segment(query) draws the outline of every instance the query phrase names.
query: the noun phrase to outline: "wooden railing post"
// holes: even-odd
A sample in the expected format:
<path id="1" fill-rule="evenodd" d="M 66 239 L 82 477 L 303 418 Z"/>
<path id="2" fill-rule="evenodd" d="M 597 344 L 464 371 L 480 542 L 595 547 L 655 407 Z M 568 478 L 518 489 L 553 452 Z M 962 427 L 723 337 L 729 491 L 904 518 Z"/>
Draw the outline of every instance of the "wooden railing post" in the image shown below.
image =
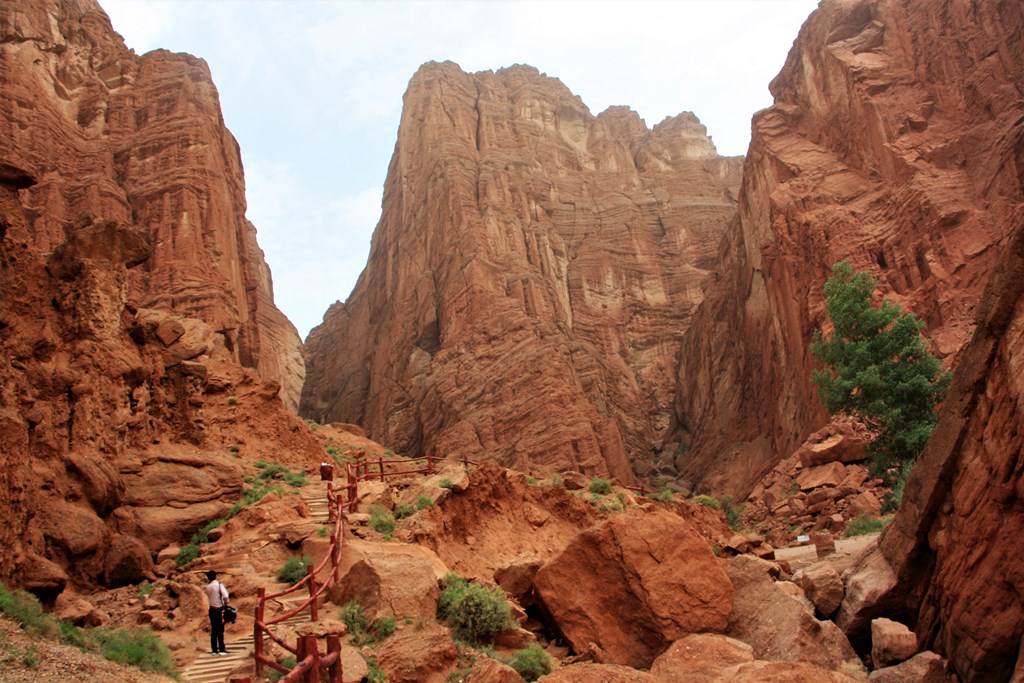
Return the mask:
<path id="1" fill-rule="evenodd" d="M 260 586 L 258 590 L 253 629 L 254 645 L 255 673 L 257 678 L 262 678 L 263 674 L 263 660 L 264 641 L 261 626 L 264 620 L 266 588 Z"/>
<path id="2" fill-rule="evenodd" d="M 318 621 L 318 611 L 316 593 L 316 577 L 314 571 L 314 567 L 312 563 L 307 566 L 307 575 L 309 579 L 308 584 L 308 588 L 311 599 L 311 620 L 314 622 Z"/>
<path id="3" fill-rule="evenodd" d="M 306 674 L 306 679 L 307 683 L 320 683 L 320 677 L 319 672 L 320 668 L 319 659 L 319 653 L 317 639 L 315 635 L 309 634 L 302 637 L 306 644 L 306 657 L 312 657 L 312 663 Z"/>
<path id="4" fill-rule="evenodd" d="M 337 635 L 332 634 L 327 636 L 327 650 L 328 654 L 336 653 L 336 658 L 328 669 L 328 683 L 343 683 L 343 669 L 341 647 L 341 638 Z"/>

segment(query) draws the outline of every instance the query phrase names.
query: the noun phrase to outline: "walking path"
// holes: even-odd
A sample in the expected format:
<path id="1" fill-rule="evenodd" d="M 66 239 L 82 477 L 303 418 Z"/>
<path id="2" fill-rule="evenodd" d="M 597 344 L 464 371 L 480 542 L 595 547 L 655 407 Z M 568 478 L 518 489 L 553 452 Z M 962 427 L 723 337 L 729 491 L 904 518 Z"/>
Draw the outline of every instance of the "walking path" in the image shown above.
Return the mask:
<path id="1" fill-rule="evenodd" d="M 254 646 L 252 632 L 243 637 L 225 642 L 229 655 L 214 655 L 205 651 L 191 664 L 181 671 L 181 680 L 185 683 L 223 683 L 231 672 L 251 659 Z M 319 481 L 314 484 L 303 487 L 300 494 L 309 507 L 312 520 L 325 523 L 328 521 L 328 503 L 324 486 Z M 290 626 L 309 623 L 310 617 L 308 610 L 286 620 L 282 624 Z M 301 600 L 292 604 L 285 603 L 285 608 L 289 610 L 298 605 Z M 266 584 L 276 581 L 276 577 L 267 576 Z M 231 573 L 229 569 L 225 574 Z"/>

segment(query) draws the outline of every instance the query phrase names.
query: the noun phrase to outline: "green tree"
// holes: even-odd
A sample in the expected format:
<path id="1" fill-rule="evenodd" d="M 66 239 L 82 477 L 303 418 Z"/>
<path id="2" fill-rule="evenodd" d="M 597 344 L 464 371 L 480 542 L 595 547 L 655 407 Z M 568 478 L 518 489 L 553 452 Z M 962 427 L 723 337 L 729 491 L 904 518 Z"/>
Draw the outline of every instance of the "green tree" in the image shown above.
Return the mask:
<path id="1" fill-rule="evenodd" d="M 817 330 L 810 350 L 828 369 L 815 371 L 812 377 L 830 413 L 845 412 L 866 423 L 874 436 L 866 449 L 871 476 L 882 476 L 891 484 L 899 485 L 922 450 L 936 424 L 936 406 L 944 399 L 952 375 L 941 371 L 940 362 L 927 349 L 921 333 L 924 324 L 912 313 L 904 313 L 898 305 L 885 299 L 879 306 L 871 304 L 877 281 L 867 273 L 854 271 L 846 261 L 833 265 L 832 275 L 824 287 L 827 311 L 835 330 L 829 338 Z M 896 490 L 897 506 L 903 491 Z"/>

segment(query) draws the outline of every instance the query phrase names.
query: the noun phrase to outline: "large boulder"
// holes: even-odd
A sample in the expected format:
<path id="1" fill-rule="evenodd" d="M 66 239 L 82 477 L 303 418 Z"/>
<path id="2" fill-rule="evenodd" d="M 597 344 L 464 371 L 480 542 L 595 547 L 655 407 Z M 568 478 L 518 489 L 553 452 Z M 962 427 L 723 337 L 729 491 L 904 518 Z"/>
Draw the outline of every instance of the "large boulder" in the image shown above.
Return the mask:
<path id="1" fill-rule="evenodd" d="M 917 639 L 915 634 L 904 624 L 885 618 L 877 618 L 871 622 L 871 635 L 872 643 L 871 656 L 873 666 L 879 668 L 904 661 L 912 657 L 917 651 Z"/>
<path id="2" fill-rule="evenodd" d="M 331 601 L 342 606 L 355 599 L 361 604 L 371 620 L 381 616 L 393 615 L 401 619 L 405 617 L 431 619 L 435 618 L 440 590 L 438 586 L 438 575 L 446 573 L 444 566 L 428 549 L 405 544 L 361 543 L 354 549 L 359 556 L 342 574 L 341 579 L 333 585 L 328 594 Z M 346 543 L 346 553 L 350 549 Z"/>
<path id="3" fill-rule="evenodd" d="M 819 615 L 823 618 L 830 618 L 839 607 L 843 599 L 844 593 L 843 583 L 837 571 L 829 565 L 824 563 L 819 563 L 800 570 L 793 576 L 793 582 L 802 588 L 806 596 L 814 605 Z"/>
<path id="4" fill-rule="evenodd" d="M 108 589 L 138 583 L 147 578 L 155 580 L 153 560 L 149 550 L 139 539 L 132 536 L 119 535 L 114 538 L 107 553 L 104 564 L 104 582 Z"/>
<path id="5" fill-rule="evenodd" d="M 649 673 L 624 666 L 612 664 L 601 664 L 589 662 L 569 665 L 558 669 L 549 674 L 537 680 L 544 683 L 660 683 L 660 679 Z"/>
<path id="6" fill-rule="evenodd" d="M 729 561 L 727 571 L 735 589 L 735 607 L 730 619 L 728 635 L 752 645 L 757 659 L 805 662 L 831 670 L 858 675 L 863 674 L 864 668 L 846 637 L 836 625 L 829 621 L 819 621 L 805 601 L 796 598 L 777 586 L 771 575 L 773 564 L 748 556 L 737 556 Z"/>
<path id="7" fill-rule="evenodd" d="M 479 655 L 474 661 L 471 669 L 465 680 L 475 683 L 525 683 L 524 678 L 512 668 L 489 656 Z"/>
<path id="8" fill-rule="evenodd" d="M 420 628 L 403 628 L 387 639 L 377 649 L 378 666 L 385 672 L 390 683 L 445 683 L 448 671 L 457 663 L 457 650 L 447 629 L 437 624 L 428 624 Z"/>
<path id="9" fill-rule="evenodd" d="M 645 669 L 670 643 L 689 633 L 726 630 L 733 602 L 733 588 L 706 541 L 682 517 L 661 508 L 648 508 L 617 515 L 577 535 L 560 555 L 538 570 L 534 583 L 536 595 L 556 627 L 577 652 L 582 652 L 592 643 L 604 651 L 607 661 Z"/>
<path id="10" fill-rule="evenodd" d="M 675 642 L 655 660 L 650 669 L 651 674 L 663 683 L 711 683 L 719 679 L 724 670 L 733 668 L 737 665 L 754 661 L 753 647 L 743 642 L 721 634 L 691 634 Z"/>

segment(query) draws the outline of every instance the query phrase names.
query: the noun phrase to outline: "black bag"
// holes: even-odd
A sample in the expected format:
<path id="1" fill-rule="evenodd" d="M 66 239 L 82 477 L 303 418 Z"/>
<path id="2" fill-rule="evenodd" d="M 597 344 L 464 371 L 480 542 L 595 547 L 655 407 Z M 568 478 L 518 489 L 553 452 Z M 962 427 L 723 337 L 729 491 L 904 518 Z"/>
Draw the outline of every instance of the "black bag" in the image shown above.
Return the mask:
<path id="1" fill-rule="evenodd" d="M 225 624 L 235 623 L 237 619 L 237 611 L 235 607 L 229 606 L 225 606 L 223 614 L 223 619 Z"/>

